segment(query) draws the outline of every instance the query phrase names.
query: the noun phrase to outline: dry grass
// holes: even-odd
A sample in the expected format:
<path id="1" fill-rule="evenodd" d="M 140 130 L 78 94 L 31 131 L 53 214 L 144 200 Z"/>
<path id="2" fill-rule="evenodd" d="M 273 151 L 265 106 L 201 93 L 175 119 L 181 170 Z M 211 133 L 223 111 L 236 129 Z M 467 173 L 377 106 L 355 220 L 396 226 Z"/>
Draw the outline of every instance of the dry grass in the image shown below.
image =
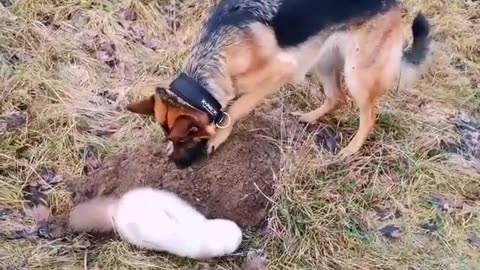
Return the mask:
<path id="1" fill-rule="evenodd" d="M 284 169 L 278 174 L 281 184 L 274 198 L 276 203 L 271 213 L 271 234 L 263 239 L 250 239 L 252 247 L 265 247 L 268 255 L 269 269 L 479 269 L 480 250 L 466 241 L 469 233 L 480 233 L 479 218 L 454 208 L 448 215 L 431 205 L 431 196 L 450 196 L 467 199 L 467 203 L 473 211 L 479 210 L 480 190 L 479 166 L 462 158 L 447 155 L 441 152 L 441 143 L 459 141 L 452 118 L 459 110 L 479 115 L 480 99 L 480 6 L 476 0 L 404 0 L 410 17 L 420 9 L 430 18 L 438 43 L 433 67 L 411 92 L 392 93 L 385 98 L 380 109 L 379 125 L 360 155 L 345 162 L 338 161 L 332 154 L 319 150 L 310 138 L 300 142 L 292 140 L 290 135 L 281 143 L 285 152 Z M 128 98 L 149 94 L 154 85 L 167 83 L 179 68 L 203 17 L 213 1 L 186 0 L 181 1 L 29 0 L 10 0 L 14 4 L 0 10 L 0 116 L 20 110 L 26 112 L 25 125 L 0 134 L 0 207 L 20 207 L 22 200 L 21 190 L 42 167 L 56 168 L 61 175 L 81 175 L 85 160 L 81 157 L 86 149 L 94 149 L 103 156 L 127 149 L 148 140 L 157 140 L 160 133 L 157 126 L 120 110 Z M 67 242 L 57 241 L 0 240 L 0 269 L 155 269 L 198 269 L 207 264 L 181 260 L 138 251 L 122 242 L 112 241 L 92 244 L 88 237 L 76 237 Z M 341 113 L 328 122 L 341 134 L 343 147 L 358 125 L 356 114 L 351 111 Z M 311 108 L 322 99 L 285 89 L 277 98 L 299 108 Z M 47 194 L 54 213 L 60 213 L 69 207 L 68 193 L 59 185 Z M 388 224 L 395 224 L 403 229 L 401 237 L 393 241 L 382 236 L 379 229 Z M 374 208 L 378 205 L 398 210 L 401 217 L 380 221 Z M 431 219 L 438 223 L 438 231 L 428 235 L 419 225 Z M 234 269 L 240 267 L 234 262 L 222 262 L 217 269 Z M 123 13 L 126 8 L 138 14 L 135 22 L 124 22 L 130 15 Z M 310 83 L 306 88 L 318 87 Z"/>

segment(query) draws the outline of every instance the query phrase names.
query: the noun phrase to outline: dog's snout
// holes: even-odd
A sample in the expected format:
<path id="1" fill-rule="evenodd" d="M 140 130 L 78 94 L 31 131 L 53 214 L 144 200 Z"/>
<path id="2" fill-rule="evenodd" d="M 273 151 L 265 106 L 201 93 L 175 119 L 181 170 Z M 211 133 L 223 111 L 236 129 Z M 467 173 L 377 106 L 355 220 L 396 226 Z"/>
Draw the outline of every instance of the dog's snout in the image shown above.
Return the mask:
<path id="1" fill-rule="evenodd" d="M 198 142 L 192 142 L 181 144 L 176 144 L 178 145 L 173 144 L 173 149 L 169 157 L 173 162 L 178 169 L 184 169 L 192 165 L 206 156 L 206 152 L 207 140 L 202 140 Z"/>
<path id="2" fill-rule="evenodd" d="M 175 165 L 178 169 L 183 169 L 187 168 L 192 165 L 194 161 L 191 159 L 174 159 L 173 161 Z"/>

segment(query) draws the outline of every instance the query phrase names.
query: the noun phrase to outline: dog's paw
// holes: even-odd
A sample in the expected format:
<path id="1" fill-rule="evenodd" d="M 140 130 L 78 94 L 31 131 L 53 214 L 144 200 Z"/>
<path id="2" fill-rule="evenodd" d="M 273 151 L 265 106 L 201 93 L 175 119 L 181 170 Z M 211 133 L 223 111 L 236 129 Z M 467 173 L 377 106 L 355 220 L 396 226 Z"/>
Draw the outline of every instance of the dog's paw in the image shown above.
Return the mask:
<path id="1" fill-rule="evenodd" d="M 216 146 L 212 144 L 209 143 L 207 146 L 207 154 L 209 155 L 213 153 L 216 149 Z"/>
<path id="2" fill-rule="evenodd" d="M 210 139 L 207 145 L 207 154 L 210 154 L 217 150 L 228 138 L 230 136 L 232 129 L 231 127 L 232 126 L 217 130 L 216 134 L 211 138 Z"/>
<path id="3" fill-rule="evenodd" d="M 350 157 L 358 152 L 358 150 L 352 148 L 347 146 L 338 153 L 337 156 L 342 159 L 346 159 L 346 158 Z"/>
<path id="4" fill-rule="evenodd" d="M 295 112 L 291 113 L 292 116 L 299 117 L 299 121 L 304 123 L 313 124 L 317 122 L 318 118 L 314 115 L 310 113 L 298 112 Z"/>

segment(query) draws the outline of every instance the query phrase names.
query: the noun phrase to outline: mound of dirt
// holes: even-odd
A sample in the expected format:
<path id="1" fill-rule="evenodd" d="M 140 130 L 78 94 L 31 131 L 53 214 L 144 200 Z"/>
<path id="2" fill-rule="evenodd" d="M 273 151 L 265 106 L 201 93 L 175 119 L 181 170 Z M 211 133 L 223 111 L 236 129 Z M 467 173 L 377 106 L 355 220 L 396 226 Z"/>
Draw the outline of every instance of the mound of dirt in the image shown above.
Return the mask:
<path id="1" fill-rule="evenodd" d="M 120 195 L 135 187 L 142 186 L 149 186 L 174 192 L 193 205 L 202 213 L 210 218 L 224 218 L 231 219 L 244 228 L 254 228 L 262 222 L 266 216 L 270 202 L 265 196 L 271 196 L 274 191 L 274 183 L 273 172 L 278 168 L 280 159 L 280 152 L 277 146 L 273 145 L 266 137 L 278 138 L 280 133 L 279 124 L 275 124 L 265 118 L 252 116 L 236 127 L 233 134 L 225 144 L 210 157 L 185 170 L 178 170 L 165 156 L 165 145 L 161 144 L 153 145 L 145 145 L 128 152 L 106 158 L 100 168 L 88 176 L 71 179 L 67 179 L 67 185 L 73 193 L 73 202 L 76 204 L 99 195 Z"/>

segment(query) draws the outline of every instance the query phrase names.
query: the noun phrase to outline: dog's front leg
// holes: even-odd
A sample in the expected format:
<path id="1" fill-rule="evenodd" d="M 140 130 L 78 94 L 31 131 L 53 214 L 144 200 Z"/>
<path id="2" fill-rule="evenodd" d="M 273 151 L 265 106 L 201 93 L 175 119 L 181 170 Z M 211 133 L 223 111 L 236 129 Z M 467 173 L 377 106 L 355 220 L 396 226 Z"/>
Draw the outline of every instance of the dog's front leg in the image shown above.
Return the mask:
<path id="1" fill-rule="evenodd" d="M 219 148 L 220 145 L 224 143 L 232 132 L 234 124 L 247 115 L 263 100 L 269 95 L 273 93 L 289 81 L 291 80 L 297 65 L 296 60 L 294 56 L 284 52 L 281 52 L 265 66 L 264 69 L 249 76 L 251 78 L 244 79 L 241 85 L 241 90 L 244 94 L 237 99 L 228 109 L 227 112 L 228 116 L 226 116 L 220 125 L 228 124 L 228 126 L 221 128 L 217 128 L 215 135 L 209 140 L 208 147 L 208 154 Z"/>
<path id="2" fill-rule="evenodd" d="M 231 133 L 233 129 L 233 125 L 237 122 L 242 118 L 247 115 L 267 96 L 262 93 L 250 93 L 242 96 L 235 101 L 230 107 L 227 111 L 228 115 L 220 125 L 228 124 L 228 126 L 221 128 L 217 128 L 215 135 L 209 140 L 208 147 L 208 153 L 210 153 L 217 149 L 222 144 L 227 140 Z M 230 119 L 227 118 L 230 117 Z"/>

